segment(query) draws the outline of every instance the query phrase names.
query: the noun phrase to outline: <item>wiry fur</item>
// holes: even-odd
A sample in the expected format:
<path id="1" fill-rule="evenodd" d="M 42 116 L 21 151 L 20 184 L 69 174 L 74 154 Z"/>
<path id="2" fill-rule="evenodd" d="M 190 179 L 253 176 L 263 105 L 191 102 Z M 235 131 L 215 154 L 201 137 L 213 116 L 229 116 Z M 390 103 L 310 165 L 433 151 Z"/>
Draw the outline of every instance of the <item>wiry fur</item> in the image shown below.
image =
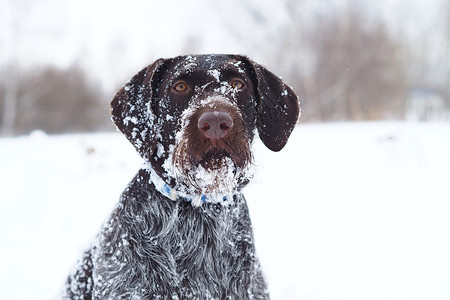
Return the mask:
<path id="1" fill-rule="evenodd" d="M 251 223 L 245 199 L 240 191 L 249 181 L 246 171 L 251 163 L 251 143 L 256 127 L 264 144 L 275 152 L 283 148 L 297 120 L 299 109 L 296 95 L 282 81 L 264 68 L 241 56 L 223 55 L 182 56 L 171 59 L 160 59 L 134 76 L 117 94 L 112 102 L 112 118 L 118 128 L 129 139 L 146 162 L 122 194 L 118 205 L 102 229 L 95 243 L 83 256 L 74 272 L 69 276 L 63 298 L 72 299 L 270 299 L 256 254 Z M 212 108 L 227 111 L 235 123 L 225 137 L 215 140 L 205 138 L 196 125 L 203 110 Z M 219 201 L 194 202 L 184 197 L 192 195 L 223 194 L 225 190 L 233 192 Z M 175 94 L 172 87 L 180 78 L 190 85 L 189 93 Z M 229 80 L 237 77 L 245 83 L 245 89 L 239 90 L 230 88 Z M 198 179 L 198 172 L 205 172 L 211 178 Z M 171 190 L 170 197 L 160 187 Z M 173 190 L 178 197 L 171 197 Z"/>
<path id="2" fill-rule="evenodd" d="M 225 207 L 219 204 L 207 203 L 194 209 L 190 203 L 181 201 L 169 201 L 155 190 L 152 185 L 148 185 L 149 175 L 146 170 L 140 170 L 122 196 L 118 207 L 104 228 L 92 259 L 95 266 L 94 278 L 97 278 L 93 292 L 94 299 L 266 299 L 267 293 L 259 264 L 256 257 L 252 231 L 246 203 L 242 195 L 237 195 L 232 205 Z M 70 292 L 74 296 L 80 293 L 76 285 Z"/>

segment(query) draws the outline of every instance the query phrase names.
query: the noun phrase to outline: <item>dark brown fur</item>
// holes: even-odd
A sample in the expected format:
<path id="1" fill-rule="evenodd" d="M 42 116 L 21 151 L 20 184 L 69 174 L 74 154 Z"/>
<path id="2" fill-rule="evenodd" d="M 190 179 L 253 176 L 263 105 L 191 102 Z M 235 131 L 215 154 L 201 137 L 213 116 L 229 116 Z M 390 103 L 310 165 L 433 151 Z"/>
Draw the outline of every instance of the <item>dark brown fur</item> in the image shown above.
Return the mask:
<path id="1" fill-rule="evenodd" d="M 119 203 L 91 248 L 87 250 L 76 269 L 68 278 L 64 299 L 268 299 L 269 295 L 256 253 L 252 228 L 246 202 L 241 190 L 249 181 L 246 171 L 252 162 L 251 145 L 256 129 L 262 141 L 270 150 L 277 151 L 282 149 L 295 125 L 299 114 L 298 100 L 294 92 L 277 77 L 261 66 L 242 56 L 232 55 L 200 55 L 158 60 L 135 75 L 117 94 L 111 103 L 112 118 L 117 127 L 135 147 L 146 163 L 121 195 Z M 220 138 L 208 138 L 198 123 L 200 116 L 210 109 L 227 113 L 234 123 Z M 198 171 L 210 175 L 210 182 L 200 178 Z M 181 82 L 181 92 L 173 89 Z M 232 87 L 237 79 L 239 84 Z"/>
<path id="2" fill-rule="evenodd" d="M 229 113 L 232 117 L 234 121 L 234 125 L 231 129 L 228 135 L 221 139 L 213 141 L 209 140 L 197 127 L 197 123 L 200 116 L 203 112 L 212 109 L 207 107 L 201 107 L 194 112 L 188 119 L 188 124 L 185 129 L 183 138 L 181 140 L 187 142 L 178 144 L 175 149 L 174 156 L 174 164 L 181 169 L 188 170 L 193 166 L 200 164 L 206 168 L 220 168 L 221 166 L 214 165 L 215 160 L 214 157 L 219 156 L 230 156 L 237 167 L 243 168 L 251 162 L 252 157 L 250 149 L 249 138 L 246 133 L 245 128 L 245 124 L 236 107 L 230 105 L 226 105 L 222 103 L 213 103 L 214 109 L 223 110 Z"/>

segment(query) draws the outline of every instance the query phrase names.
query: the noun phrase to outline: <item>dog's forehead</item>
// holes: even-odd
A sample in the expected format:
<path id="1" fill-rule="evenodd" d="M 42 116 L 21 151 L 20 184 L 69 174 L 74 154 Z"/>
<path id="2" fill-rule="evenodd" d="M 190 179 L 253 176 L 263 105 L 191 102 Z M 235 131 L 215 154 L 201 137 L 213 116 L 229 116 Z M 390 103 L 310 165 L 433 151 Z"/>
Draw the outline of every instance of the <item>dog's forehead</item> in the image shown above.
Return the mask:
<path id="1" fill-rule="evenodd" d="M 237 57 L 228 55 L 221 55 L 213 54 L 211 55 L 196 55 L 180 56 L 174 59 L 173 69 L 174 75 L 179 76 L 186 74 L 197 73 L 204 73 L 205 76 L 209 76 L 218 79 L 222 71 L 228 70 L 237 72 L 241 73 L 245 73 L 245 69 L 241 59 Z"/>

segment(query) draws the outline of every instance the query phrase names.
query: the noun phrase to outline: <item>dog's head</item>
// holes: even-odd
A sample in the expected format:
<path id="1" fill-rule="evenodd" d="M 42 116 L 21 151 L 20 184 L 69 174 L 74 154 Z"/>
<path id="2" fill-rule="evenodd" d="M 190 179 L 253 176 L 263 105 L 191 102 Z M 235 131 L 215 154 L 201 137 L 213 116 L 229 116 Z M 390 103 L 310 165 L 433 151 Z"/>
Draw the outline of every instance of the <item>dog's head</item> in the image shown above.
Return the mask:
<path id="1" fill-rule="evenodd" d="M 299 111 L 298 99 L 294 92 L 276 76 L 263 67 L 242 56 L 232 55 L 197 55 L 193 56 L 181 56 L 170 59 L 159 59 L 135 75 L 117 94 L 111 102 L 113 120 L 119 130 L 124 133 L 144 159 L 151 163 L 152 167 L 167 184 L 188 194 L 231 194 L 248 182 L 247 170 L 251 162 L 252 157 L 250 148 L 256 128 L 263 143 L 271 150 L 278 151 L 283 148 L 298 119 Z"/>

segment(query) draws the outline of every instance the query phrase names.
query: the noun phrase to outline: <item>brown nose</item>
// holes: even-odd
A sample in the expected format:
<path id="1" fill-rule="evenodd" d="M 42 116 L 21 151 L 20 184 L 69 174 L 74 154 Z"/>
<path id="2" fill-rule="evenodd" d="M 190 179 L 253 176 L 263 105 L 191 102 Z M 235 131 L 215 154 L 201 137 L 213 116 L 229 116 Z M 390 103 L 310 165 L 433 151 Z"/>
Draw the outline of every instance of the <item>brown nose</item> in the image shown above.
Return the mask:
<path id="1" fill-rule="evenodd" d="M 218 139 L 225 137 L 228 133 L 229 129 L 233 128 L 233 120 L 230 114 L 224 111 L 208 111 L 203 113 L 202 113 L 198 120 L 198 127 L 204 134 L 208 138 L 213 140 Z"/>

